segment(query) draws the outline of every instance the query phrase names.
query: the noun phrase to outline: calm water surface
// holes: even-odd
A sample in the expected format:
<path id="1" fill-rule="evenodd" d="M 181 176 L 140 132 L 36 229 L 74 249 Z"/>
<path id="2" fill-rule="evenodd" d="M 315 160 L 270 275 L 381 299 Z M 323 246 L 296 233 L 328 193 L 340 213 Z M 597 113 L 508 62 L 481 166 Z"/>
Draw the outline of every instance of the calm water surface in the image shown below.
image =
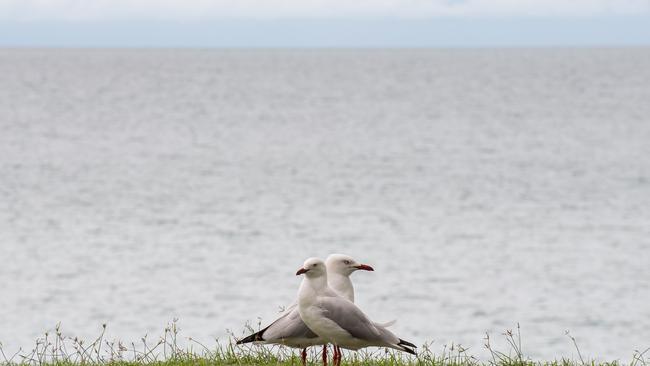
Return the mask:
<path id="1" fill-rule="evenodd" d="M 231 329 L 239 334 L 245 322 L 270 321 L 295 295 L 300 279 L 293 275 L 305 257 L 344 251 L 377 270 L 354 274 L 358 304 L 377 321 L 399 320 L 392 329 L 412 342 L 434 341 L 434 351 L 451 342 L 467 345 L 479 356 L 486 330 L 496 338 L 507 329 L 522 325 L 524 353 L 540 359 L 576 356 L 565 330 L 575 336 L 584 355 L 629 361 L 633 351 L 650 346 L 650 49 L 343 51 L 0 50 L 0 341 L 10 350 L 31 346 L 34 338 L 60 321 L 66 333 L 90 337 L 108 322 L 111 337 L 134 341 L 144 334 L 159 335 L 166 323 L 177 316 L 184 334 L 208 343 Z"/>

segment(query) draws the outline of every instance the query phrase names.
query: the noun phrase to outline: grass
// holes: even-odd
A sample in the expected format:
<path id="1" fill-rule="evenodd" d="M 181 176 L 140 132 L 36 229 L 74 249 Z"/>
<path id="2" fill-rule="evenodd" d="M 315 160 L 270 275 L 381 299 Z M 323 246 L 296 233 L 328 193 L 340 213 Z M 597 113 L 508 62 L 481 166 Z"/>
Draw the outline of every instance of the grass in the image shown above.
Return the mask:
<path id="1" fill-rule="evenodd" d="M 63 334 L 58 324 L 53 333 L 45 333 L 43 337 L 36 340 L 33 349 L 26 351 L 21 349 L 12 354 L 7 354 L 0 342 L 0 365 L 7 366 L 192 366 L 226 366 L 230 365 L 245 366 L 251 365 L 268 366 L 299 366 L 301 362 L 296 350 L 281 346 L 235 345 L 235 336 L 231 331 L 229 341 L 224 343 L 217 341 L 214 346 L 209 347 L 191 338 L 180 337 L 176 319 L 166 327 L 163 334 L 153 342 L 145 336 L 137 343 L 133 342 L 128 344 L 106 339 L 106 325 L 102 326 L 101 335 L 89 342 Z M 578 360 L 564 359 L 549 361 L 534 361 L 524 355 L 522 351 L 520 328 L 518 324 L 516 331 L 507 330 L 503 335 L 508 343 L 508 349 L 501 351 L 493 348 L 489 334 L 485 338 L 485 347 L 489 351 L 490 359 L 481 360 L 469 354 L 468 350 L 458 345 L 445 346 L 440 353 L 431 352 L 431 344 L 425 344 L 418 348 L 418 357 L 412 356 L 397 351 L 380 349 L 368 349 L 357 352 L 345 352 L 342 364 L 352 366 L 557 366 L 650 366 L 649 349 L 642 351 L 635 351 L 630 362 L 597 362 L 583 359 L 575 339 L 567 333 L 578 353 Z M 321 347 L 312 347 L 309 352 L 309 365 L 321 365 Z M 251 326 L 247 325 L 246 333 L 253 330 Z"/>

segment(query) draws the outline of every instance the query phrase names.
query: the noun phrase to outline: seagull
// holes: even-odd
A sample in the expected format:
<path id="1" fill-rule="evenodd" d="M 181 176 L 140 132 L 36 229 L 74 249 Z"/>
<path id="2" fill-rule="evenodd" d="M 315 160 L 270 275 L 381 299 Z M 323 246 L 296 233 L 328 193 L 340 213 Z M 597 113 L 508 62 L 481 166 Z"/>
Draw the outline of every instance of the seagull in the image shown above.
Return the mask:
<path id="1" fill-rule="evenodd" d="M 298 311 L 297 302 L 293 302 L 278 319 L 265 328 L 240 340 L 235 344 L 254 342 L 264 344 L 279 344 L 296 348 L 302 348 L 301 356 L 303 365 L 306 365 L 306 348 L 310 346 L 323 345 L 323 364 L 327 363 L 327 343 L 308 328 L 302 320 Z M 324 266 L 330 274 L 329 284 L 333 290 L 350 301 L 354 302 L 354 288 L 349 276 L 357 270 L 374 271 L 371 266 L 359 263 L 351 257 L 343 254 L 333 254 L 328 257 Z M 334 357 L 340 357 L 340 350 L 335 346 Z"/>
<path id="2" fill-rule="evenodd" d="M 298 311 L 301 318 L 308 327 L 324 341 L 339 347 L 354 350 L 370 346 L 387 347 L 414 354 L 415 345 L 399 338 L 387 329 L 385 325 L 373 322 L 352 302 L 340 295 L 328 285 L 328 271 L 324 262 L 318 258 L 308 258 L 295 275 L 305 275 L 300 287 L 298 295 Z M 340 364 L 340 357 L 335 362 L 335 366 Z"/>

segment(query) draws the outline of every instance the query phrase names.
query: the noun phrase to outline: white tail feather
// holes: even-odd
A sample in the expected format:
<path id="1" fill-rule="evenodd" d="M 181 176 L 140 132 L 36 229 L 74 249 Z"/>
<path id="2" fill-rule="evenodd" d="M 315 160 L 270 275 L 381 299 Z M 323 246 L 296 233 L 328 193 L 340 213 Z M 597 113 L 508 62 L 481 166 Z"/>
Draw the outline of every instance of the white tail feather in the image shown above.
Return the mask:
<path id="1" fill-rule="evenodd" d="M 377 325 L 385 328 L 393 325 L 398 321 L 396 320 L 391 320 L 391 321 L 383 323 L 374 323 Z"/>

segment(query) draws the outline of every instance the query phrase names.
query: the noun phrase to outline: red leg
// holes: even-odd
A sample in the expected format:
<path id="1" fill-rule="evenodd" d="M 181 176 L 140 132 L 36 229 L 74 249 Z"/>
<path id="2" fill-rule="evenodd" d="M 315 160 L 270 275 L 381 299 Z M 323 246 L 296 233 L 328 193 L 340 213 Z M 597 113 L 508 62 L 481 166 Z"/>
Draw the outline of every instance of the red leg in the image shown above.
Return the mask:
<path id="1" fill-rule="evenodd" d="M 335 346 L 335 351 L 337 355 L 336 358 L 336 366 L 340 366 L 341 362 L 342 356 L 341 350 L 339 346 Z"/>
<path id="2" fill-rule="evenodd" d="M 323 346 L 322 358 L 323 360 L 323 366 L 327 366 L 327 344 Z"/>
<path id="3" fill-rule="evenodd" d="M 306 362 L 307 354 L 306 348 L 303 348 L 302 352 L 301 353 L 302 366 L 306 366 Z"/>

